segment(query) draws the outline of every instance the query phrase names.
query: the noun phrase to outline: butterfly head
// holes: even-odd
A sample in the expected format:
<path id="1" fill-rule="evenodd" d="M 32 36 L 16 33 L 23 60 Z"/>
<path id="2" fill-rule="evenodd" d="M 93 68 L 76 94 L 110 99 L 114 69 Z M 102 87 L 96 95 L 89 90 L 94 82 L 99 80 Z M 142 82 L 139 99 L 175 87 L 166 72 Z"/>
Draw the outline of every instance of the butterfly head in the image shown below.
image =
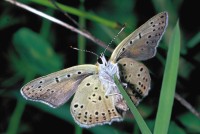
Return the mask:
<path id="1" fill-rule="evenodd" d="M 98 57 L 97 61 L 98 65 L 100 65 L 107 66 L 108 64 L 108 62 L 104 54 L 102 52 L 101 55 Z"/>

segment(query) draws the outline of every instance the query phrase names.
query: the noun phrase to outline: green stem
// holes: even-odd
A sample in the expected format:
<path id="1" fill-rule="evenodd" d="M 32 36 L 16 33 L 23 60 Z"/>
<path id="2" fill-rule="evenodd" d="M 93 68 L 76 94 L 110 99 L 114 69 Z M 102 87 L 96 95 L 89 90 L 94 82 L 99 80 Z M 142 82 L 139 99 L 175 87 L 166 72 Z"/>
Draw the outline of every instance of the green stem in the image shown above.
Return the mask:
<path id="1" fill-rule="evenodd" d="M 77 9 L 72 7 L 68 6 L 58 3 L 56 4 L 64 11 L 65 11 L 70 14 L 76 15 L 80 17 L 86 17 L 84 18 L 88 19 L 92 21 L 95 21 L 99 23 L 101 23 L 107 26 L 112 28 L 116 28 L 120 27 L 119 24 L 113 21 L 108 20 L 100 17 L 92 13 L 90 13 L 83 11 Z M 38 4 L 48 7 L 52 7 L 50 8 L 56 9 L 56 8 L 52 3 L 47 0 L 29 0 L 31 1 Z"/>
<path id="2" fill-rule="evenodd" d="M 25 107 L 25 103 L 26 104 L 23 100 L 19 99 L 17 100 L 17 104 L 14 111 L 13 112 L 13 113 L 10 119 L 7 131 L 7 134 L 16 134 L 19 127 L 19 122 L 20 124 L 21 117 L 23 113 Z"/>
<path id="3" fill-rule="evenodd" d="M 178 73 L 178 69 L 180 53 L 180 31 L 178 21 L 177 23 L 172 34 L 171 39 L 169 44 L 169 48 L 167 56 L 166 64 L 162 86 L 160 96 L 159 105 L 156 117 L 155 125 L 154 130 L 154 134 L 158 134 L 162 133 L 163 134 L 167 134 L 171 117 L 171 114 L 173 105 L 174 97 L 176 86 L 177 77 Z"/>
<path id="4" fill-rule="evenodd" d="M 84 37 L 79 34 L 78 37 L 78 48 L 81 50 L 85 50 L 86 48 L 86 46 L 85 43 L 86 45 L 86 41 L 85 37 Z M 85 62 L 85 54 L 87 54 L 83 51 L 78 51 L 78 64 L 84 64 Z M 86 21 L 84 17 L 79 17 L 79 24 L 81 28 L 84 28 L 86 25 Z M 85 9 L 84 8 L 83 3 L 85 3 L 81 0 L 81 4 L 79 9 L 83 11 L 83 13 Z"/>
<path id="5" fill-rule="evenodd" d="M 126 92 L 123 88 L 116 75 L 114 76 L 114 80 L 123 97 L 127 104 L 130 109 L 130 110 L 134 116 L 137 123 L 140 129 L 143 134 L 152 134 L 150 130 L 140 114 L 135 105 L 134 105 L 132 101 Z"/>

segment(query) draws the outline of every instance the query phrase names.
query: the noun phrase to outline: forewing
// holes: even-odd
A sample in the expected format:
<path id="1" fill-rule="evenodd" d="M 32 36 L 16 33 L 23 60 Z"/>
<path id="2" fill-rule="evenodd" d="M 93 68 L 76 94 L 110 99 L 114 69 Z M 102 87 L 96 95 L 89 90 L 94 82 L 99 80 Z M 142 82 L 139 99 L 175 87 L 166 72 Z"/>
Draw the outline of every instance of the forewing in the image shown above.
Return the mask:
<path id="1" fill-rule="evenodd" d="M 88 76 L 97 73 L 97 66 L 93 65 L 78 65 L 80 66 L 76 66 L 59 71 L 36 79 L 28 83 L 24 86 L 23 86 L 21 90 L 21 94 L 27 99 L 29 100 L 38 101 L 49 105 L 53 107 L 57 107 L 63 104 L 64 103 L 73 95 L 81 81 Z"/>
<path id="2" fill-rule="evenodd" d="M 136 60 L 146 60 L 153 57 L 155 55 L 157 47 L 167 26 L 168 20 L 168 16 L 167 12 L 163 12 L 156 15 L 150 19 L 145 23 L 137 29 L 122 41 L 113 52 L 110 60 L 114 62 L 118 61 L 120 59 L 125 57 L 129 58 L 133 58 Z"/>
<path id="3" fill-rule="evenodd" d="M 122 81 L 122 82 L 127 83 L 127 88 L 126 90 L 129 95 L 134 103 L 137 105 L 141 100 L 143 98 L 147 95 L 150 89 L 150 84 L 151 80 L 148 69 L 147 69 L 145 65 L 134 60 L 129 58 L 123 58 L 118 61 L 118 63 L 120 71 L 120 77 Z"/>
<path id="4" fill-rule="evenodd" d="M 107 96 L 105 96 L 105 90 L 99 79 L 98 75 L 91 75 L 86 78 L 82 81 L 78 87 L 77 91 L 72 101 L 70 111 L 71 109 L 71 113 L 75 120 L 80 126 L 85 127 L 91 127 L 96 125 L 109 124 L 113 121 L 118 121 L 122 120 L 122 117 L 117 111 L 114 104 L 114 97 L 113 95 Z"/>

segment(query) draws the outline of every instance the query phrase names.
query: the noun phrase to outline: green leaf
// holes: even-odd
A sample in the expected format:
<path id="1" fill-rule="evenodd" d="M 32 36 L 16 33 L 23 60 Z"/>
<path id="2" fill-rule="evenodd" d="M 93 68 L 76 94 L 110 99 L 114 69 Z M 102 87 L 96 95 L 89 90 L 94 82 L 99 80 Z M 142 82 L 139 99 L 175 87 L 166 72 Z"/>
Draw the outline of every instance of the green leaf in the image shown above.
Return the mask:
<path id="1" fill-rule="evenodd" d="M 170 122 L 169 131 L 168 129 L 168 134 L 185 134 L 187 133 L 174 122 L 172 122 L 174 121 Z"/>
<path id="2" fill-rule="evenodd" d="M 130 110 L 134 116 L 135 119 L 140 129 L 143 134 L 151 134 L 151 132 L 147 125 L 140 114 L 136 107 L 133 103 L 132 101 L 126 92 L 123 88 L 118 79 L 116 75 L 115 74 L 114 80 L 117 86 L 121 93 L 127 104 L 130 109 Z"/>
<path id="3" fill-rule="evenodd" d="M 61 58 L 56 54 L 50 44 L 45 40 L 38 34 L 34 32 L 27 28 L 22 28 L 16 32 L 13 37 L 13 41 L 14 47 L 15 47 L 17 52 L 20 56 L 21 59 L 25 62 L 36 72 L 43 75 L 49 73 L 59 70 L 59 69 L 63 67 Z"/>
<path id="4" fill-rule="evenodd" d="M 178 73 L 178 69 L 180 52 L 180 33 L 179 24 L 178 21 L 175 27 L 170 40 L 168 53 L 167 56 L 166 65 L 165 69 L 164 74 L 160 96 L 159 105 L 157 113 L 155 125 L 154 129 L 154 133 L 157 134 L 161 134 L 159 133 L 166 134 L 167 134 L 169 126 L 171 115 L 173 104 L 175 91 L 177 78 Z"/>
<path id="5" fill-rule="evenodd" d="M 179 117 L 178 118 L 181 123 L 191 132 L 196 133 L 200 133 L 200 119 L 196 117 L 196 116 L 191 113 L 187 112 L 189 113 L 186 113 L 182 115 Z"/>

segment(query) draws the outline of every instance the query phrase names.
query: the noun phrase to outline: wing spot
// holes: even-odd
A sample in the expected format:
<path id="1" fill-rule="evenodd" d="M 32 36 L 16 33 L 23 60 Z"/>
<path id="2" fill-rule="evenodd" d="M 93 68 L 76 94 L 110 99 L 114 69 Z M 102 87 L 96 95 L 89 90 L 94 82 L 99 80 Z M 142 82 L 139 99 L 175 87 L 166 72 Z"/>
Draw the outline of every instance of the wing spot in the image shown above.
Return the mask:
<path id="1" fill-rule="evenodd" d="M 153 29 L 154 32 L 156 29 Z"/>
<path id="2" fill-rule="evenodd" d="M 43 89 L 40 89 L 41 92 Z"/>
<path id="3" fill-rule="evenodd" d="M 160 18 L 164 18 L 163 14 L 161 17 L 160 15 Z"/>
<path id="4" fill-rule="evenodd" d="M 139 37 L 141 40 L 141 33 L 139 33 Z"/>
<path id="5" fill-rule="evenodd" d="M 143 67 L 141 67 L 140 69 L 141 73 L 143 71 Z"/>
<path id="6" fill-rule="evenodd" d="M 41 86 L 38 86 L 38 88 L 41 88 Z"/>
<path id="7" fill-rule="evenodd" d="M 150 44 L 148 43 L 150 42 L 146 41 L 147 44 Z"/>
<path id="8" fill-rule="evenodd" d="M 101 100 L 101 96 L 99 96 L 98 100 Z"/>
<path id="9" fill-rule="evenodd" d="M 153 24 L 153 20 L 152 22 L 149 23 L 152 24 Z"/>
<path id="10" fill-rule="evenodd" d="M 126 64 L 123 64 L 123 66 L 126 66 Z"/>
<path id="11" fill-rule="evenodd" d="M 83 106 L 83 105 L 81 105 L 80 107 L 82 110 Z"/>
<path id="12" fill-rule="evenodd" d="M 91 101 L 94 103 L 96 103 L 96 101 Z"/>
<path id="13" fill-rule="evenodd" d="M 111 115 L 111 111 L 109 109 L 108 111 L 109 115 Z"/>
<path id="14" fill-rule="evenodd" d="M 131 40 L 130 43 L 131 44 L 134 42 Z"/>
<path id="15" fill-rule="evenodd" d="M 70 75 L 69 73 L 67 76 L 68 78 L 72 76 Z"/>
<path id="16" fill-rule="evenodd" d="M 90 86 L 90 83 L 85 84 L 88 86 Z"/>
<path id="17" fill-rule="evenodd" d="M 155 24 L 152 26 L 155 27 Z"/>
<path id="18" fill-rule="evenodd" d="M 98 122 L 99 121 L 97 116 L 96 118 L 96 122 Z"/>
<path id="19" fill-rule="evenodd" d="M 89 112 L 85 112 L 85 115 L 89 114 L 87 113 Z"/>
<path id="20" fill-rule="evenodd" d="M 42 83 L 42 81 L 38 82 L 41 83 Z"/>
<path id="21" fill-rule="evenodd" d="M 78 106 L 78 104 L 76 104 L 75 103 L 74 108 L 77 108 Z"/>
<path id="22" fill-rule="evenodd" d="M 60 82 L 58 78 L 56 77 L 55 79 L 58 84 Z"/>
<path id="23" fill-rule="evenodd" d="M 141 82 L 138 82 L 139 85 L 141 85 Z"/>
<path id="24" fill-rule="evenodd" d="M 53 90 L 50 92 L 53 93 L 55 91 Z"/>
<path id="25" fill-rule="evenodd" d="M 140 90 L 138 90 L 138 92 L 142 97 L 142 91 Z"/>
<path id="26" fill-rule="evenodd" d="M 105 96 L 106 99 L 108 99 L 108 96 Z"/>
<path id="27" fill-rule="evenodd" d="M 78 73 L 79 74 L 81 74 L 80 70 Z"/>
<path id="28" fill-rule="evenodd" d="M 140 77 L 140 74 L 137 74 L 138 77 Z"/>
<path id="29" fill-rule="evenodd" d="M 151 35 L 149 35 L 148 38 L 151 38 Z"/>
<path id="30" fill-rule="evenodd" d="M 125 48 L 122 48 L 122 51 L 125 51 Z"/>
<path id="31" fill-rule="evenodd" d="M 94 97 L 96 94 L 91 95 Z"/>
<path id="32" fill-rule="evenodd" d="M 97 110 L 95 113 L 95 115 L 98 115 L 99 114 Z"/>
<path id="33" fill-rule="evenodd" d="M 99 87 L 95 87 L 95 90 L 99 89 L 97 88 Z"/>

